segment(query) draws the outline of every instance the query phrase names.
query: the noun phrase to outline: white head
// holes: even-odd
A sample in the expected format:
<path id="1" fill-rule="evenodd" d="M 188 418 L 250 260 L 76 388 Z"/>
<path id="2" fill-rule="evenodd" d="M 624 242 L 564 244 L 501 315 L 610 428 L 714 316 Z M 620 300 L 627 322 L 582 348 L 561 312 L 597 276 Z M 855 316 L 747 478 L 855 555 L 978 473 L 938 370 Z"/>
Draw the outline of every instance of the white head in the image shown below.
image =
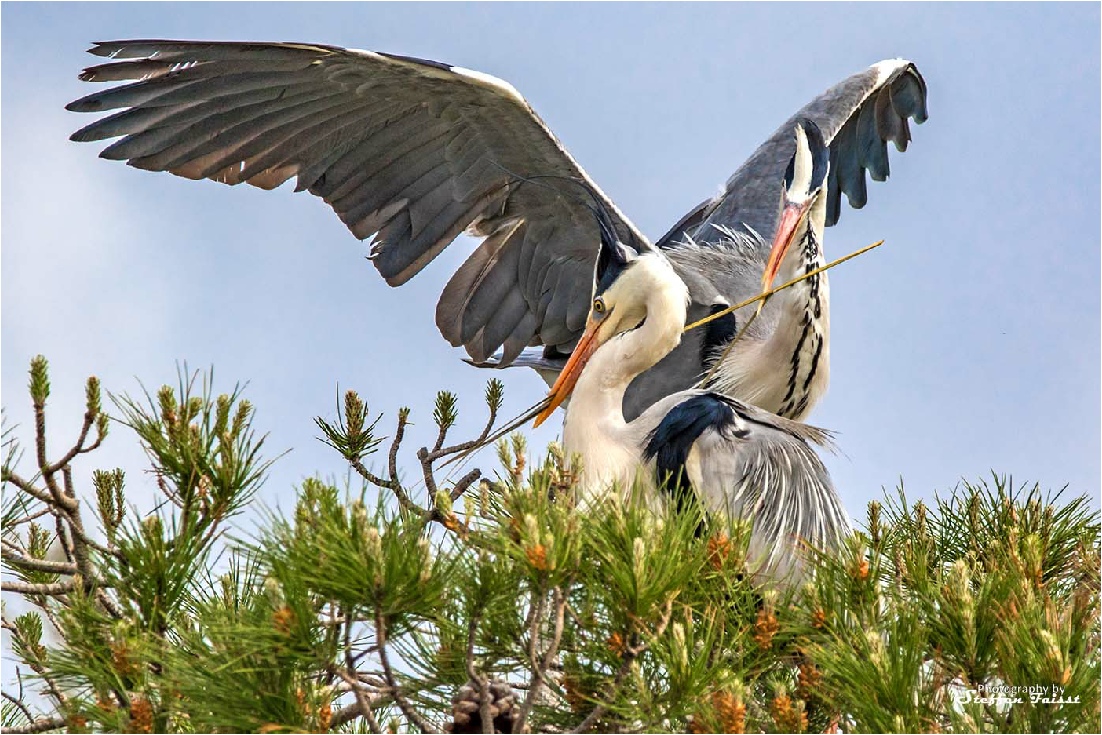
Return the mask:
<path id="1" fill-rule="evenodd" d="M 640 343 L 637 350 L 632 350 L 632 365 L 624 365 L 625 374 L 638 367 L 636 374 L 650 367 L 678 345 L 684 324 L 689 297 L 688 290 L 663 253 L 649 243 L 633 238 L 629 246 L 619 238 L 609 222 L 596 212 L 601 230 L 601 245 L 595 269 L 593 297 L 585 331 L 551 390 L 551 403 L 534 421 L 537 427 L 568 397 L 589 360 L 600 347 L 613 339 L 648 325 L 646 332 L 639 332 Z"/>
<path id="2" fill-rule="evenodd" d="M 785 175 L 780 214 L 772 248 L 763 275 L 763 290 L 770 288 L 793 242 L 799 240 L 802 232 L 808 227 L 822 228 L 825 220 L 825 202 L 830 159 L 829 150 L 818 126 L 811 119 L 801 118 L 795 125 L 796 149 L 790 161 Z"/>

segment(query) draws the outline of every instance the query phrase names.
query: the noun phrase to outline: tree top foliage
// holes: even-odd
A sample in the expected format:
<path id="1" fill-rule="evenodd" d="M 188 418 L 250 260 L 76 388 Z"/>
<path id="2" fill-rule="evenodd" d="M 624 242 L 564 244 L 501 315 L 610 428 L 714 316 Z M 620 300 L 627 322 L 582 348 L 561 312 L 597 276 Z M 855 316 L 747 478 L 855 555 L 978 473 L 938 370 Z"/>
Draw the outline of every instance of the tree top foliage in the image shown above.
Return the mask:
<path id="1" fill-rule="evenodd" d="M 251 535 L 233 526 L 270 467 L 248 403 L 237 390 L 218 395 L 194 374 L 137 399 L 112 396 L 116 422 L 132 429 L 149 457 L 162 503 L 143 516 L 129 503 L 123 469 L 97 470 L 90 489 L 75 486 L 73 466 L 101 445 L 111 427 L 96 378 L 88 379 L 85 419 L 72 447 L 55 459 L 46 452 L 47 362 L 40 356 L 30 366 L 32 456 L 23 462 L 15 432 L 6 428 L 3 473 L 3 628 L 17 662 L 17 676 L 5 679 L 4 732 L 936 732 L 1098 731 L 1099 724 L 1099 515 L 1088 499 L 994 477 L 962 484 L 928 504 L 909 500 L 901 487 L 874 504 L 839 554 L 805 550 L 813 576 L 796 588 L 777 588 L 754 578 L 747 523 L 683 512 L 657 515 L 640 501 L 615 497 L 578 507 L 574 490 L 577 467 L 556 447 L 532 454 L 518 434 L 500 443 L 497 472 L 470 471 L 455 481 L 438 479 L 438 466 L 487 439 L 501 404 L 500 382 L 487 388 L 488 423 L 474 442 L 447 442 L 458 408 L 454 394 L 438 394 L 434 412 L 438 440 L 415 454 L 423 472 L 414 486 L 398 477 L 398 458 L 410 411 L 402 409 L 388 444 L 359 395 L 347 393 L 341 417 L 316 420 L 324 441 L 340 453 L 364 482 L 353 488 L 313 479 L 301 483 L 292 513 L 267 512 Z"/>

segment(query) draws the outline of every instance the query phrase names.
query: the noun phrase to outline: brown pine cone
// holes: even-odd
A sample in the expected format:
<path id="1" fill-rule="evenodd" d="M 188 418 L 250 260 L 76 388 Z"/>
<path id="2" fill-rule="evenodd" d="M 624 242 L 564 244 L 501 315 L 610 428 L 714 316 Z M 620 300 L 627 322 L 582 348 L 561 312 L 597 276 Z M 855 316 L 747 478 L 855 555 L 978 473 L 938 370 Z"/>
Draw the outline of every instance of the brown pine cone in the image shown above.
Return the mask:
<path id="1" fill-rule="evenodd" d="M 480 714 L 481 704 L 481 692 L 477 683 L 470 681 L 458 689 L 453 699 L 453 721 L 445 725 L 445 732 L 457 734 L 464 733 L 483 733 L 483 728 Z M 493 719 L 493 733 L 511 733 L 517 709 L 516 696 L 506 683 L 498 681 L 492 681 L 489 688 L 491 697 L 490 712 Z"/>

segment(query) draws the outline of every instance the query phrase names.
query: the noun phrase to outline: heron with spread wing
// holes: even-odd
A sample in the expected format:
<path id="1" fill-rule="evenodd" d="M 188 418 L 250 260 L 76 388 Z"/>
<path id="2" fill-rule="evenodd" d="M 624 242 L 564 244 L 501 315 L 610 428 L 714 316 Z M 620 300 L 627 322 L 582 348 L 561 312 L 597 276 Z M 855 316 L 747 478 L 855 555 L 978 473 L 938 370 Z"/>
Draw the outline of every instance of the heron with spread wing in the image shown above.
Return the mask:
<path id="1" fill-rule="evenodd" d="M 820 549 L 836 549 L 850 526 L 824 465 L 808 443 L 827 444 L 827 433 L 717 392 L 697 389 L 676 392 L 661 399 L 630 421 L 621 409 L 629 383 L 678 347 L 692 296 L 665 253 L 642 240 L 620 239 L 609 217 L 599 210 L 595 212 L 601 231 L 601 250 L 596 270 L 590 313 L 582 336 L 551 390 L 551 402 L 537 418 L 540 424 L 572 393 L 574 397 L 567 409 L 563 437 L 565 452 L 581 458 L 580 491 L 585 497 L 642 487 L 649 498 L 668 497 L 677 504 L 701 502 L 707 512 L 754 520 L 749 550 L 752 561 L 768 579 L 785 579 L 802 568 L 799 544 L 806 543 Z M 829 163 L 828 150 L 814 123 L 804 119 L 795 124 L 796 149 L 785 177 L 785 208 L 774 251 L 781 260 L 789 242 L 787 222 L 805 218 L 807 210 L 825 210 L 824 190 Z M 780 265 L 771 262 L 767 276 Z"/>
<path id="2" fill-rule="evenodd" d="M 439 300 L 435 321 L 443 336 L 478 364 L 532 366 L 551 376 L 561 370 L 585 329 L 601 234 L 578 183 L 594 193 L 619 241 L 646 243 L 646 239 L 589 178 L 512 85 L 488 75 L 435 61 L 313 44 L 137 40 L 96 43 L 90 51 L 112 61 L 83 70 L 81 80 L 120 83 L 71 103 L 67 109 L 82 112 L 116 111 L 75 132 L 73 141 L 116 140 L 99 154 L 139 168 L 272 189 L 295 177 L 296 187 L 323 198 L 358 239 L 373 236 L 372 263 L 391 286 L 403 285 L 464 231 L 482 238 L 481 244 L 451 278 Z M 924 80 L 910 61 L 884 61 L 841 82 L 807 105 L 769 139 L 732 175 L 723 193 L 695 208 L 656 244 L 690 293 L 686 319 L 695 320 L 757 293 L 771 251 L 774 270 L 801 269 L 821 259 L 821 228 L 837 220 L 842 192 L 859 209 L 866 201 L 866 172 L 876 181 L 888 176 L 887 141 L 904 150 L 910 138 L 908 121 L 927 118 Z M 804 417 L 826 388 L 828 355 L 827 281 L 821 274 L 773 298 L 716 370 L 716 388 L 793 420 Z M 624 414 L 631 419 L 663 397 L 696 383 L 750 313 L 748 308 L 690 332 L 663 360 L 634 379 L 624 396 Z M 785 169 L 794 152 L 793 123 L 798 117 L 814 121 L 829 149 L 829 175 L 820 208 L 792 208 L 781 201 Z M 795 241 L 798 229 L 812 233 L 788 261 L 769 248 L 783 226 L 780 240 Z"/>

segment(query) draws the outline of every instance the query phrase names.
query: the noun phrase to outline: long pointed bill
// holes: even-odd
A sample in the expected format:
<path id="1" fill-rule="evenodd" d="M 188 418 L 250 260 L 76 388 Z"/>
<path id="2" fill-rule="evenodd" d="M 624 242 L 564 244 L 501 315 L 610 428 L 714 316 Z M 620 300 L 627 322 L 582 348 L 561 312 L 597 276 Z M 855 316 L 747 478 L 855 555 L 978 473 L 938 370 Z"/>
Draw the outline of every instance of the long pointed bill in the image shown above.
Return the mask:
<path id="1" fill-rule="evenodd" d="M 565 400 L 573 390 L 586 364 L 601 343 L 597 336 L 601 322 L 595 321 L 591 318 L 588 322 L 584 333 L 558 377 L 549 394 L 550 402 L 535 418 L 533 428 L 539 427 Z"/>
<path id="2" fill-rule="evenodd" d="M 803 203 L 795 203 L 789 200 L 786 196 L 770 254 L 763 274 L 762 283 L 763 292 L 770 289 L 800 225 L 811 206 L 813 198 Z"/>

